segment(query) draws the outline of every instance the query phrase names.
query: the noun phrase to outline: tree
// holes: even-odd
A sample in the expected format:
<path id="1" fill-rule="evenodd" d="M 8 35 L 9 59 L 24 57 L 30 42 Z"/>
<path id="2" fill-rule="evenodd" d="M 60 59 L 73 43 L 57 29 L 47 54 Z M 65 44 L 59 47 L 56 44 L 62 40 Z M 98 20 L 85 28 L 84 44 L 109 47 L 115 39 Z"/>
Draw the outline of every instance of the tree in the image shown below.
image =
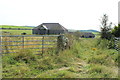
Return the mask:
<path id="1" fill-rule="evenodd" d="M 116 25 L 112 31 L 112 34 L 116 37 L 120 37 L 120 24 L 119 23 L 117 27 Z"/>
<path id="2" fill-rule="evenodd" d="M 107 40 L 111 39 L 112 35 L 111 32 L 111 28 L 112 22 L 108 23 L 108 17 L 105 13 L 101 19 L 100 18 L 101 26 L 101 38 L 104 39 L 109 39 Z"/>

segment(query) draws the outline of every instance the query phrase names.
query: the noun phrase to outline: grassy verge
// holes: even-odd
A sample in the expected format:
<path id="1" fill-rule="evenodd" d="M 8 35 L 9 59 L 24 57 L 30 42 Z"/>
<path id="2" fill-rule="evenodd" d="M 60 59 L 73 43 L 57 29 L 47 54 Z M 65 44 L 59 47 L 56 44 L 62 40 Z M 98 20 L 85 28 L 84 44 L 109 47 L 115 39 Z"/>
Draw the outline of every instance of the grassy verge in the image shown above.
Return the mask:
<path id="1" fill-rule="evenodd" d="M 4 56 L 3 57 L 3 78 L 117 78 L 118 76 L 118 53 L 116 50 L 107 48 L 107 41 L 105 40 L 100 40 L 96 38 L 94 39 L 84 39 L 74 40 L 73 43 L 72 47 L 63 51 L 60 51 L 58 54 L 55 49 L 50 49 L 50 50 L 45 52 L 43 56 L 37 55 L 36 56 L 32 50 L 24 50 L 26 51 L 21 50 L 16 54 L 11 54 Z M 72 40 L 72 37 L 71 38 Z"/>

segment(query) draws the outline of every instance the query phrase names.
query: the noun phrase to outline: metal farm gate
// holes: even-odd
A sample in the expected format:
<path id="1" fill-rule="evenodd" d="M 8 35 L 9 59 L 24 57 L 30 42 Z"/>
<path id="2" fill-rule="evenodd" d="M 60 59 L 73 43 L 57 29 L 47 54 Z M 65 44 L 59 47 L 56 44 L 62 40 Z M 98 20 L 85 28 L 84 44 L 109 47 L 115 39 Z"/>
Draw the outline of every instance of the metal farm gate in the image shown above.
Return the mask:
<path id="1" fill-rule="evenodd" d="M 56 48 L 57 44 L 57 39 L 59 35 L 1 35 L 0 38 L 0 53 L 5 54 L 12 53 L 16 53 L 20 50 L 25 49 L 30 49 L 34 51 L 34 52 L 38 52 L 43 54 L 44 52 L 44 50 L 51 48 Z"/>

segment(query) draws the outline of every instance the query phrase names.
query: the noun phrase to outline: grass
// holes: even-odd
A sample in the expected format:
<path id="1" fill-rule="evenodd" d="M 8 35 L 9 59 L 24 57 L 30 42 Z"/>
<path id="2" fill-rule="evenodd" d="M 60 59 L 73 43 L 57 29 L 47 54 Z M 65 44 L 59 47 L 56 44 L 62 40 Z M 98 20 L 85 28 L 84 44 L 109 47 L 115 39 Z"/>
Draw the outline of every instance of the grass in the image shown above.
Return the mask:
<path id="1" fill-rule="evenodd" d="M 56 49 L 51 49 L 43 54 L 43 56 L 37 55 L 36 56 L 32 50 L 20 50 L 18 54 L 7 54 L 10 56 L 3 56 L 3 63 L 4 61 L 3 68 L 3 78 L 117 78 L 118 76 L 118 51 L 117 51 L 113 49 L 108 49 L 107 46 L 107 41 L 105 40 L 101 40 L 98 38 L 92 39 L 86 38 L 88 39 L 78 39 L 76 40 L 74 36 L 69 36 L 69 37 L 73 43 L 70 49 L 67 49 L 63 51 L 57 52 L 56 53 Z"/>
<path id="2" fill-rule="evenodd" d="M 32 27 L 19 26 L 6 25 L 0 25 L 0 28 L 17 28 L 28 29 L 32 29 Z"/>
<path id="3" fill-rule="evenodd" d="M 95 38 L 100 38 L 100 32 L 92 32 L 95 36 Z"/>
<path id="4" fill-rule="evenodd" d="M 1 31 L 4 36 L 6 34 L 3 32 L 8 32 L 12 34 L 10 35 L 21 35 L 21 33 L 26 33 L 27 35 L 31 35 L 32 34 L 32 30 L 0 30 L 0 33 Z M 9 34 L 8 33 L 8 35 L 9 35 Z"/>
<path id="5" fill-rule="evenodd" d="M 5 25 L 0 25 L 0 28 L 12 28 L 10 29 L 5 30 L 7 29 L 1 29 L 0 32 L 2 32 L 2 35 L 17 35 L 21 35 L 21 33 L 27 33 L 27 35 L 31 35 L 32 34 L 32 30 L 10 30 L 15 28 L 26 29 L 33 29 L 33 27 L 29 27 L 21 26 L 17 26 Z M 3 33 L 5 32 L 10 32 L 8 33 Z M 9 33 L 10 33 L 11 34 L 9 34 Z"/>

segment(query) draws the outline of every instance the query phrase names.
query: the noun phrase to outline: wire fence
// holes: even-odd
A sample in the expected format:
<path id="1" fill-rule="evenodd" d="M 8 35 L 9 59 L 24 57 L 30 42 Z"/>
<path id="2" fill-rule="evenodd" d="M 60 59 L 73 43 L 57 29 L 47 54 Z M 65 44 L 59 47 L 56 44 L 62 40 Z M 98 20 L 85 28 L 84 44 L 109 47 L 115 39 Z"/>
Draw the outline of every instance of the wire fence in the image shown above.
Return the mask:
<path id="1" fill-rule="evenodd" d="M 1 54 L 16 53 L 20 50 L 23 49 L 31 49 L 36 52 L 41 52 L 43 54 L 45 49 L 52 48 L 56 48 L 57 44 L 57 39 L 59 35 L 1 35 L 0 38 L 0 52 Z"/>

